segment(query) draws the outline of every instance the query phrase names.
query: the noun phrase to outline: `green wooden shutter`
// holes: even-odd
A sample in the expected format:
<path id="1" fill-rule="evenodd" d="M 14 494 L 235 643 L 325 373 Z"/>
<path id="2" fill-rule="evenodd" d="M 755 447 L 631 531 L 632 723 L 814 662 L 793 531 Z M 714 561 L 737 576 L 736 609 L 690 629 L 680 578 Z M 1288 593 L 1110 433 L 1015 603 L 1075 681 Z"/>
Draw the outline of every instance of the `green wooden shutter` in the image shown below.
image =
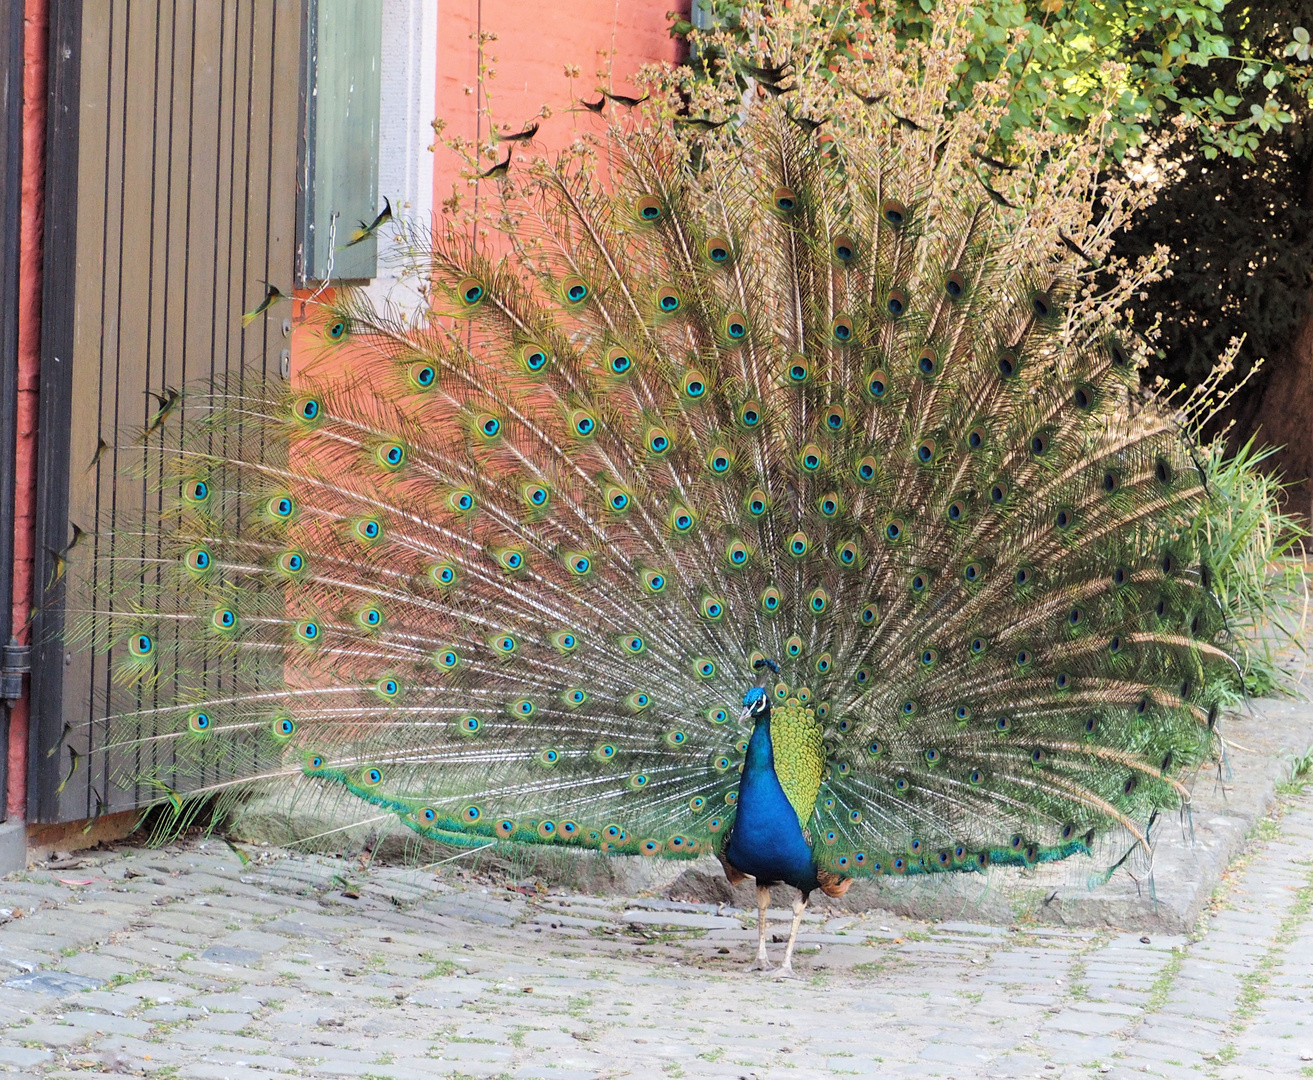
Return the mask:
<path id="1" fill-rule="evenodd" d="M 359 224 L 371 222 L 383 205 L 378 189 L 381 54 L 382 50 L 382 0 L 309 0 L 307 7 L 305 78 L 306 123 L 303 159 L 301 282 L 371 279 L 377 274 L 377 243 L 373 237 L 346 248 Z"/>

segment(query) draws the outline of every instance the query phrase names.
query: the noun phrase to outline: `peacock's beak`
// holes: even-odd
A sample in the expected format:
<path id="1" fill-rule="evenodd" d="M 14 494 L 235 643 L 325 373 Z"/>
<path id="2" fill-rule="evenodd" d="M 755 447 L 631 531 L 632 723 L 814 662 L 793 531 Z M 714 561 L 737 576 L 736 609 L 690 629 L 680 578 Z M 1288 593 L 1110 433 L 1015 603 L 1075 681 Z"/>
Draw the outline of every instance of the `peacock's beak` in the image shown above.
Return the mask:
<path id="1" fill-rule="evenodd" d="M 753 718 L 753 711 L 751 706 L 745 706 L 742 710 L 738 722 L 739 726 L 743 726 Z"/>

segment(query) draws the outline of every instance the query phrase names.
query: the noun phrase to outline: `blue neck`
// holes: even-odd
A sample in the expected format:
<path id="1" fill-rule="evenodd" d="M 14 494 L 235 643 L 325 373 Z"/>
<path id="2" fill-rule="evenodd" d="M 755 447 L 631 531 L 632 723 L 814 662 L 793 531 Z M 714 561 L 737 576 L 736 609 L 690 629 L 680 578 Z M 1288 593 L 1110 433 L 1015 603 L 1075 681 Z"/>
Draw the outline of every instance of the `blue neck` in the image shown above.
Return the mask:
<path id="1" fill-rule="evenodd" d="M 816 887 L 815 873 L 810 850 L 792 806 L 785 795 L 775 771 L 770 726 L 770 712 L 768 708 L 757 720 L 746 751 L 734 824 L 726 851 L 729 862 L 740 870 L 764 882 L 787 882 L 807 892 Z"/>

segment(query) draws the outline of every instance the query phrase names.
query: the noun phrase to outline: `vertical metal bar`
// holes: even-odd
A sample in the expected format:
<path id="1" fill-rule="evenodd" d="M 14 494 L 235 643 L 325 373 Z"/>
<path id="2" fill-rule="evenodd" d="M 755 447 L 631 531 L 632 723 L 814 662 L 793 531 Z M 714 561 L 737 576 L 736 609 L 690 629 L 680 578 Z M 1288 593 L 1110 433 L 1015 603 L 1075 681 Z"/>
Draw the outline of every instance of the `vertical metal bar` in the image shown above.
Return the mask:
<path id="1" fill-rule="evenodd" d="M 64 649 L 64 616 L 62 596 L 48 588 L 54 567 L 50 553 L 66 546 L 69 481 L 69 432 L 75 316 L 76 235 L 78 146 L 82 0 L 50 0 L 43 293 L 42 304 L 35 573 L 38 613 L 35 621 L 28 782 L 29 821 L 51 820 L 56 814 L 60 759 L 47 751 L 58 746 L 62 732 Z"/>

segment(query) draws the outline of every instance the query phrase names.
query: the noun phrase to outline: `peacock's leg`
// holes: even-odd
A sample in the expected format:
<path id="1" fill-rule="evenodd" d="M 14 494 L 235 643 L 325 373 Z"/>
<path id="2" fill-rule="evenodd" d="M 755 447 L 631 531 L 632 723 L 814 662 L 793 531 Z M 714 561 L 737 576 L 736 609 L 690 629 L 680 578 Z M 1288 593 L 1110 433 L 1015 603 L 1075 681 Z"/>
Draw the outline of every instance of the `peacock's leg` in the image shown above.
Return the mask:
<path id="1" fill-rule="evenodd" d="M 801 920 L 808 901 L 808 894 L 801 894 L 793 906 L 793 917 L 784 959 L 782 964 L 775 972 L 776 978 L 791 978 L 795 977 L 791 961 Z"/>
<path id="2" fill-rule="evenodd" d="M 758 948 L 755 961 L 752 966 L 753 970 L 771 971 L 767 956 L 766 943 L 767 910 L 769 905 L 770 897 L 769 887 L 758 883 L 756 888 L 759 923 Z"/>

